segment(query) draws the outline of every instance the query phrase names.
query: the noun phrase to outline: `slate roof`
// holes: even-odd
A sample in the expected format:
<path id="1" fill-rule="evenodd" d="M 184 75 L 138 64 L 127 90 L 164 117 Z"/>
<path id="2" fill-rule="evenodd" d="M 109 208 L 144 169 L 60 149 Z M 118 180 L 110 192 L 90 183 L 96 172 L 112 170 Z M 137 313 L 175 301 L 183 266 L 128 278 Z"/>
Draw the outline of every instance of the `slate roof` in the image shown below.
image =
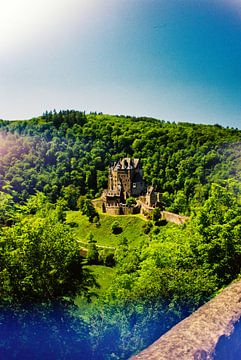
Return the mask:
<path id="1" fill-rule="evenodd" d="M 113 168 L 114 170 L 129 169 L 134 169 L 138 168 L 140 160 L 136 158 L 134 159 L 128 158 L 124 158 L 115 163 Z"/>

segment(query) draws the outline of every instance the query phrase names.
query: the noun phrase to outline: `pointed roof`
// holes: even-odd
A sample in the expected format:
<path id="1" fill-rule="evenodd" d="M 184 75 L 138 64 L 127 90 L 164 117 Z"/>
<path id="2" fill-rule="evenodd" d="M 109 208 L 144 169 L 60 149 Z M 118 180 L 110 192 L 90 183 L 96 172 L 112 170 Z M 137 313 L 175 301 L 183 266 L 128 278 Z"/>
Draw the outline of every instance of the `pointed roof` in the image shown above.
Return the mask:
<path id="1" fill-rule="evenodd" d="M 124 159 L 120 159 L 117 163 L 114 164 L 114 170 L 127 169 L 136 169 L 139 165 L 140 160 L 137 158 L 131 159 L 133 158 L 122 158 Z"/>

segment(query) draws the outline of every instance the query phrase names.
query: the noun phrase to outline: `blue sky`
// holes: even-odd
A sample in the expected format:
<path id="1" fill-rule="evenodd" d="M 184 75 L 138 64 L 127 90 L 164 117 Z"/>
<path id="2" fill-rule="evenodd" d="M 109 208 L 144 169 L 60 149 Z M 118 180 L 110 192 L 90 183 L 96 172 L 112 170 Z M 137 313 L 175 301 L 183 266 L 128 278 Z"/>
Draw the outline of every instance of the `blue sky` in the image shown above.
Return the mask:
<path id="1" fill-rule="evenodd" d="M 208 123 L 241 128 L 241 0 L 79 0 L 10 0 L 0 5 L 0 118 L 9 119 L 24 119 L 40 115 L 46 110 L 57 109 L 73 109 L 116 114 L 141 115 L 150 116 L 170 121 L 185 121 L 197 123 Z"/>

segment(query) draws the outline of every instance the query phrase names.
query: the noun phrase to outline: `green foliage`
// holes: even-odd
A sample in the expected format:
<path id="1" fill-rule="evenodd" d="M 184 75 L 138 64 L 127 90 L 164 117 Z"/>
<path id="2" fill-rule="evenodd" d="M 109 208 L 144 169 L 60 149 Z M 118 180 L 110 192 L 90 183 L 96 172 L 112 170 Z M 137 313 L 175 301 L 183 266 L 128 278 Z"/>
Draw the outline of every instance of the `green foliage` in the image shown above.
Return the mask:
<path id="1" fill-rule="evenodd" d="M 114 254 L 112 251 L 111 253 L 109 249 L 104 249 L 100 251 L 99 252 L 99 263 L 104 265 L 108 267 L 113 267 L 115 265 L 115 261 Z"/>
<path id="2" fill-rule="evenodd" d="M 12 196 L 4 192 L 0 192 L 0 224 L 5 225 L 7 225 L 13 221 L 14 217 L 14 205 Z"/>
<path id="3" fill-rule="evenodd" d="M 103 334 L 103 325 L 106 335 L 114 332 L 119 340 L 109 349 L 105 348 L 110 359 L 113 354 L 118 358 L 129 358 L 131 354 L 149 345 L 178 321 L 189 314 L 213 295 L 218 287 L 217 276 L 204 264 L 200 264 L 195 257 L 193 244 L 200 242 L 200 237 L 191 224 L 184 227 L 169 224 L 161 228 L 158 235 L 150 234 L 150 239 L 142 242 L 133 247 L 126 238 L 119 243 L 115 254 L 116 270 L 114 279 L 99 300 L 94 300 L 91 308 L 80 308 L 83 318 L 88 319 L 88 323 L 92 330 L 93 341 L 101 346 L 105 341 L 99 343 L 98 333 Z"/>
<path id="4" fill-rule="evenodd" d="M 90 199 L 88 199 L 85 197 L 81 197 L 79 200 L 79 206 L 82 213 L 82 214 L 87 216 L 90 222 L 95 222 L 96 224 L 99 220 L 99 215 L 95 208 L 94 207 Z"/>
<path id="5" fill-rule="evenodd" d="M 184 215 L 189 212 L 188 209 L 188 200 L 186 195 L 184 191 L 183 190 L 179 190 L 175 195 L 174 200 L 169 206 L 168 210 L 174 213 L 183 214 L 185 214 Z"/>
<path id="6" fill-rule="evenodd" d="M 153 226 L 153 223 L 150 221 L 146 222 L 143 226 L 143 229 L 145 234 L 149 234 Z"/>
<path id="7" fill-rule="evenodd" d="M 83 270 L 79 253 L 79 246 L 74 238 L 70 228 L 59 219 L 59 213 L 58 204 L 55 208 L 48 203 L 42 205 L 41 212 L 37 212 L 38 208 L 34 206 L 35 214 L 26 215 L 14 225 L 8 228 L 4 228 L 1 239 L 0 258 L 0 284 L 1 300 L 19 302 L 55 300 L 64 296 L 72 296 L 78 291 L 85 291 L 85 282 L 91 280 L 87 273 Z M 32 209 L 32 203 L 39 203 L 40 194 L 29 201 Z M 28 209 L 27 203 L 24 209 Z"/>
<path id="8" fill-rule="evenodd" d="M 94 242 L 90 242 L 88 246 L 88 250 L 86 258 L 88 264 L 98 264 L 99 256 L 99 254 L 98 249 L 95 243 Z"/>
<path id="9" fill-rule="evenodd" d="M 156 235 L 160 232 L 160 228 L 157 226 L 155 226 L 152 231 L 153 234 Z"/>
<path id="10" fill-rule="evenodd" d="M 134 352 L 148 345 L 174 324 L 209 299 L 222 286 L 227 284 L 240 274 L 241 260 L 241 191 L 239 183 L 241 171 L 240 158 L 240 131 L 215 126 L 167 123 L 154 119 L 94 114 L 72 111 L 47 112 L 41 117 L 19 122 L 0 122 L 0 223 L 0 286 L 1 300 L 13 303 L 54 300 L 69 296 L 88 293 L 92 301 L 81 308 L 80 312 L 91 335 L 91 348 L 97 354 L 102 354 L 104 347 L 108 354 L 106 358 L 127 358 Z M 161 205 L 167 210 L 183 214 L 192 214 L 192 220 L 184 226 L 167 225 L 163 226 L 153 226 L 153 222 L 159 225 L 160 209 L 156 208 L 152 215 L 152 221 L 146 222 L 137 216 L 114 217 L 98 213 L 90 200 L 106 187 L 109 163 L 125 156 L 136 157 L 142 160 L 143 176 L 147 184 L 153 184 L 161 194 Z M 83 266 L 79 251 L 80 242 L 84 242 L 90 231 L 86 261 L 91 265 Z M 89 273 L 92 267 L 104 288 L 100 290 Z M 135 200 L 129 197 L 127 206 L 135 205 Z M 113 248 L 99 250 L 95 241 L 100 245 Z M 99 263 L 115 267 L 111 268 L 101 267 Z M 119 340 L 109 342 L 108 336 Z M 78 225 L 71 229 L 68 223 Z M 78 208 L 82 211 L 70 212 Z M 91 294 L 98 293 L 99 298 Z"/>
<path id="11" fill-rule="evenodd" d="M 96 245 L 96 240 L 95 242 L 94 237 L 92 233 L 89 233 L 87 238 L 88 242 L 88 250 L 86 258 L 87 263 L 91 265 L 92 264 L 98 264 L 99 258 L 99 254 L 98 249 Z"/>
<path id="12" fill-rule="evenodd" d="M 120 234 L 123 230 L 119 222 L 118 221 L 114 221 L 111 226 L 111 230 L 113 234 Z"/>
<path id="13" fill-rule="evenodd" d="M 220 284 L 220 286 L 229 282 L 239 274 L 241 269 L 241 192 L 240 183 L 230 180 L 222 186 L 217 184 L 212 184 L 210 195 L 207 201 L 205 202 L 196 219 L 198 230 L 201 235 L 202 236 L 197 249 L 197 257 L 209 267 L 217 274 Z"/>
<path id="14" fill-rule="evenodd" d="M 129 207 L 131 207 L 135 205 L 137 204 L 135 203 L 137 203 L 135 198 L 133 197 L 129 197 L 126 201 L 126 205 Z"/>
<path id="15" fill-rule="evenodd" d="M 77 205 L 78 199 L 80 195 L 80 188 L 75 186 L 76 185 L 71 184 L 61 189 L 61 194 L 63 198 L 66 202 L 69 209 L 72 210 L 77 210 Z"/>
<path id="16" fill-rule="evenodd" d="M 92 233 L 98 245 L 102 246 L 106 246 L 114 248 L 123 240 L 128 239 L 130 243 L 134 246 L 143 240 L 148 238 L 146 234 L 144 234 L 143 225 L 147 222 L 138 215 L 132 216 L 119 216 L 118 221 L 120 225 L 123 230 L 120 234 L 113 234 L 111 228 L 113 223 L 118 217 L 107 214 L 100 214 L 99 227 L 94 223 L 90 223 L 87 217 L 79 212 L 69 211 L 67 214 L 67 223 L 76 223 L 77 226 L 74 229 L 74 233 L 77 239 L 85 243 L 87 237 L 90 232 Z"/>
<path id="17" fill-rule="evenodd" d="M 157 208 L 154 208 L 151 215 L 152 215 L 152 219 L 154 223 L 158 223 L 158 222 L 161 218 L 161 212 L 160 208 L 156 207 Z"/>
<path id="18" fill-rule="evenodd" d="M 125 156 L 138 157 L 142 159 L 143 175 L 147 184 L 154 184 L 158 191 L 163 192 L 162 201 L 166 209 L 173 210 L 187 214 L 197 205 L 201 206 L 207 197 L 211 182 L 219 182 L 232 176 L 239 178 L 241 169 L 240 164 L 240 153 L 239 149 L 240 131 L 232 129 L 206 125 L 183 124 L 167 123 L 154 119 L 104 115 L 92 113 L 88 115 L 82 112 L 70 110 L 58 112 L 47 112 L 41 117 L 25 121 L 6 122 L 1 120 L 0 127 L 0 166 L 1 170 L 0 183 L 0 191 L 7 185 L 6 192 L 12 195 L 15 200 L 22 201 L 39 191 L 43 192 L 51 200 L 55 202 L 57 198 L 63 197 L 70 209 L 76 209 L 76 201 L 78 196 L 88 195 L 89 197 L 99 195 L 106 186 L 109 163 Z"/>

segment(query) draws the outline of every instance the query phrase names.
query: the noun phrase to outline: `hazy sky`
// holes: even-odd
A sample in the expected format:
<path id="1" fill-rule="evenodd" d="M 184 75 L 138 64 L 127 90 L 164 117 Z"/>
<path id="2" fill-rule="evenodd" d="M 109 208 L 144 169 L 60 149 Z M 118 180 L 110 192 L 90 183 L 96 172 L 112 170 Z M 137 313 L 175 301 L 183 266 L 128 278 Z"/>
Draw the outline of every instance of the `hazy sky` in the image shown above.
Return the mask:
<path id="1" fill-rule="evenodd" d="M 225 126 L 241 127 L 241 0 L 0 0 L 0 118 L 9 119 L 23 119 L 41 115 L 45 110 L 74 109 L 107 113 L 151 116 L 170 121 L 186 121 L 200 123 L 218 123 Z"/>

